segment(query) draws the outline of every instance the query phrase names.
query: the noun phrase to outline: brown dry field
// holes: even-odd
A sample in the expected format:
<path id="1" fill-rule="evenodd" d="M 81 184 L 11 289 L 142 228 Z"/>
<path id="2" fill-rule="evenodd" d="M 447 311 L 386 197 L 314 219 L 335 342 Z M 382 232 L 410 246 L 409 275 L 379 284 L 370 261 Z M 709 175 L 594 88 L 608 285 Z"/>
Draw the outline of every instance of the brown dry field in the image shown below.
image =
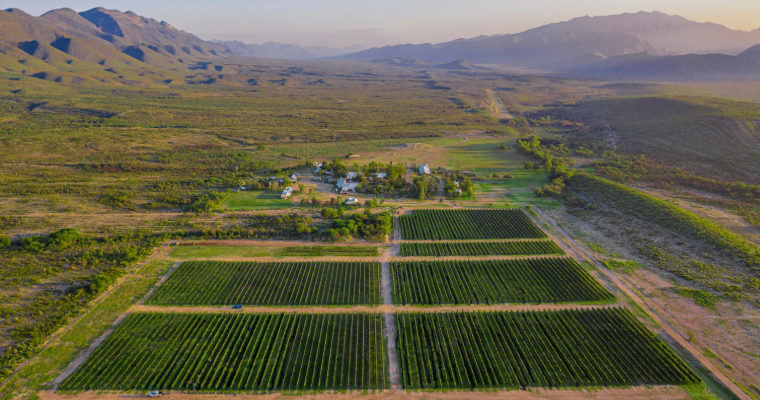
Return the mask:
<path id="1" fill-rule="evenodd" d="M 595 400 L 678 400 L 691 398 L 682 388 L 670 386 L 649 387 L 638 387 L 623 389 L 604 389 L 596 391 L 576 390 L 550 390 L 542 389 L 530 391 L 464 392 L 433 393 L 396 391 L 386 391 L 380 394 L 364 395 L 360 393 L 352 394 L 321 394 L 287 395 L 277 393 L 264 395 L 239 395 L 188 394 L 176 392 L 163 396 L 172 400 L 222 400 L 236 398 L 263 400 L 286 399 L 313 400 L 372 400 L 376 399 L 401 400 L 469 400 L 491 399 L 496 400 L 529 399 Z M 86 392 L 73 395 L 61 395 L 48 391 L 39 393 L 40 400 L 115 400 L 129 398 L 140 398 L 144 396 L 109 393 Z"/>

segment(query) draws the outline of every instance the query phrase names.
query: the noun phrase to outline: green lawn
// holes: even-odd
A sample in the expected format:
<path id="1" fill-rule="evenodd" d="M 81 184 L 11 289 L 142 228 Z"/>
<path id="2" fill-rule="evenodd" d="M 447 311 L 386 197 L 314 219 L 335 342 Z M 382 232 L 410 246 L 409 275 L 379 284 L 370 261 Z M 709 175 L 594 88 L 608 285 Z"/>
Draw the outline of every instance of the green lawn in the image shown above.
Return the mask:
<path id="1" fill-rule="evenodd" d="M 376 257 L 378 254 L 378 248 L 373 246 L 300 246 L 298 247 L 286 247 L 279 252 L 279 256 L 286 257 L 292 256 L 301 257 L 341 256 L 350 257 Z"/>
<path id="2" fill-rule="evenodd" d="M 270 250 L 265 246 L 177 246 L 171 250 L 170 257 L 174 259 L 209 259 L 231 257 L 267 257 L 271 255 Z"/>
<path id="3" fill-rule="evenodd" d="M 294 205 L 290 200 L 282 200 L 280 197 L 282 191 L 239 191 L 231 194 L 224 203 L 227 209 L 235 211 L 240 210 L 247 210 L 271 208 L 277 208 L 290 207 Z"/>

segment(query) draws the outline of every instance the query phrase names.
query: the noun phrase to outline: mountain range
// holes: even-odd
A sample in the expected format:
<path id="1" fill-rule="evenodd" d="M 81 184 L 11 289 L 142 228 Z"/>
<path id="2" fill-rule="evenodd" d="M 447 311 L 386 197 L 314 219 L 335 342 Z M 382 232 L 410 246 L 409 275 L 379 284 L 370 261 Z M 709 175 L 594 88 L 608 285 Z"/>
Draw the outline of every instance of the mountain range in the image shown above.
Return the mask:
<path id="1" fill-rule="evenodd" d="M 435 44 L 408 44 L 375 48 L 336 57 L 342 59 L 366 60 L 389 59 L 414 60 L 425 63 L 442 63 L 458 59 L 480 64 L 502 64 L 525 67 L 532 67 L 567 74 L 610 79 L 635 80 L 694 80 L 759 79 L 758 65 L 760 56 L 760 28 L 750 32 L 736 31 L 714 23 L 699 23 L 657 12 L 638 13 L 598 17 L 584 17 L 546 25 L 515 34 L 476 37 Z"/>
<path id="2" fill-rule="evenodd" d="M 222 45 L 205 41 L 189 33 L 177 29 L 165 22 L 161 22 L 132 13 L 96 8 L 80 13 L 66 8 L 51 11 L 39 17 L 32 16 L 18 9 L 0 10 L 0 68 L 56 82 L 95 82 L 144 86 L 152 84 L 166 84 L 183 78 L 183 71 L 208 68 L 215 61 L 228 60 L 235 55 Z M 217 65 L 218 71 L 224 67 Z"/>
<path id="3" fill-rule="evenodd" d="M 543 26 L 515 34 L 476 37 L 435 44 L 409 44 L 366 49 L 359 45 L 343 48 L 276 43 L 248 44 L 237 41 L 205 41 L 166 22 L 140 16 L 134 13 L 96 8 L 79 13 L 63 7 L 36 18 L 18 9 L 0 10 L 0 69 L 57 82 L 77 82 L 86 80 L 108 84 L 144 85 L 178 83 L 228 82 L 250 84 L 256 80 L 241 76 L 230 66 L 247 57 L 306 60 L 330 58 L 348 60 L 361 60 L 412 68 L 483 69 L 472 64 L 500 64 L 536 68 L 561 74 L 607 79 L 636 80 L 693 80 L 760 79 L 760 28 L 750 32 L 737 31 L 712 23 L 699 23 L 656 12 L 579 18 Z"/>

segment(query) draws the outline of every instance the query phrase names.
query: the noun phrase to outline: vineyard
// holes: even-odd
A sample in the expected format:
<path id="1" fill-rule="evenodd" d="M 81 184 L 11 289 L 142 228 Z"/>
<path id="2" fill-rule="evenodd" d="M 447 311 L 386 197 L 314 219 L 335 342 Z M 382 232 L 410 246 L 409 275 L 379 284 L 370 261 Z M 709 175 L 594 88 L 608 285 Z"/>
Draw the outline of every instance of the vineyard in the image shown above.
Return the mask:
<path id="1" fill-rule="evenodd" d="M 560 247 L 552 241 L 543 240 L 539 241 L 491 242 L 402 242 L 400 248 L 402 256 L 420 256 L 431 257 L 454 256 L 507 256 L 530 255 L 551 255 L 555 254 L 560 255 L 564 253 Z"/>
<path id="2" fill-rule="evenodd" d="M 628 310 L 621 308 L 610 308 L 581 311 L 445 313 L 401 313 L 396 315 L 401 379 L 406 389 L 451 389 L 553 387 L 615 387 L 646 384 L 687 384 L 700 381 L 665 343 L 644 327 Z"/>
<path id="3" fill-rule="evenodd" d="M 462 210 L 438 210 L 423 209 L 414 210 L 412 216 L 402 215 L 400 221 L 402 235 L 404 240 L 455 240 L 488 239 L 546 238 L 546 234 L 531 222 L 529 218 L 519 209 L 491 210 L 466 209 Z"/>
<path id="4" fill-rule="evenodd" d="M 572 258 L 531 258 L 527 259 L 476 261 L 439 261 L 393 262 L 391 266 L 393 298 L 394 304 L 485 304 L 518 303 L 571 302 L 613 300 L 614 296 L 602 286 Z"/>
<path id="5" fill-rule="evenodd" d="M 341 305 L 380 304 L 380 270 L 378 262 L 234 262 L 191 261 L 182 263 L 168 278 L 145 302 L 150 305 Z"/>
<path id="6" fill-rule="evenodd" d="M 382 316 L 377 314 L 189 314 L 137 313 L 129 315 L 98 349 L 68 378 L 59 387 L 60 391 L 107 390 L 174 390 L 200 392 L 245 392 L 347 390 L 383 390 L 389 386 L 388 367 L 382 331 Z"/>

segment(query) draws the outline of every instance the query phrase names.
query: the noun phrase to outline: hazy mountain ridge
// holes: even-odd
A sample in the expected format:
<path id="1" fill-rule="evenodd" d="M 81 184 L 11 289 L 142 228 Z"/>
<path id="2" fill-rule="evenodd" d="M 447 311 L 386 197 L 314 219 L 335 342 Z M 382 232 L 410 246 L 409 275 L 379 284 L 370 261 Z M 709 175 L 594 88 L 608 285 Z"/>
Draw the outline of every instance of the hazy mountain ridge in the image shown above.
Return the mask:
<path id="1" fill-rule="evenodd" d="M 275 42 L 266 42 L 262 44 L 249 44 L 239 41 L 223 41 L 215 40 L 211 42 L 220 44 L 229 50 L 240 55 L 251 57 L 256 57 L 280 59 L 307 60 L 339 56 L 345 54 L 352 53 L 366 49 L 366 47 L 359 44 L 343 48 L 336 48 L 325 46 L 300 46 L 296 44 L 290 44 Z"/>
<path id="2" fill-rule="evenodd" d="M 668 15 L 660 12 L 639 12 L 615 15 L 591 17 L 587 16 L 547 25 L 538 29 L 552 30 L 561 32 L 580 29 L 589 29 L 599 32 L 622 32 L 636 36 L 659 48 L 664 54 L 681 55 L 691 53 L 701 54 L 716 53 L 735 55 L 751 46 L 760 43 L 760 28 L 749 32 L 733 30 L 721 25 L 709 22 L 703 23 L 695 22 L 679 16 Z"/>
<path id="3" fill-rule="evenodd" d="M 556 64 L 586 54 L 597 52 L 610 56 L 645 52 L 660 52 L 657 48 L 635 36 L 622 33 L 601 33 L 588 30 L 561 32 L 547 32 L 538 28 L 518 34 L 462 39 L 439 44 L 401 45 L 375 48 L 339 57 L 349 59 L 385 59 L 402 57 L 429 62 L 443 63 L 458 59 L 464 59 L 476 63 L 489 63 L 531 66 L 543 66 Z"/>
<path id="4" fill-rule="evenodd" d="M 744 51 L 737 56 L 760 64 L 760 44 L 757 44 Z"/>
<path id="5" fill-rule="evenodd" d="M 379 59 L 371 60 L 372 63 L 400 66 L 421 67 L 455 70 L 467 70 L 478 69 L 487 70 L 488 68 L 483 67 L 471 64 L 468 60 L 460 59 L 456 60 L 449 63 L 439 64 L 424 62 L 416 59 L 402 58 L 391 58 L 389 59 Z"/>
<path id="6" fill-rule="evenodd" d="M 736 31 L 714 23 L 697 23 L 678 16 L 672 16 L 657 12 L 640 12 L 633 14 L 624 14 L 600 17 L 584 17 L 534 28 L 518 34 L 483 36 L 435 44 L 403 45 L 375 48 L 339 57 L 346 59 L 383 60 L 418 60 L 425 63 L 444 63 L 456 59 L 464 59 L 477 63 L 489 63 L 536 67 L 576 75 L 606 79 L 639 80 L 645 79 L 682 81 L 686 80 L 759 79 L 756 63 L 760 62 L 760 46 L 753 46 L 760 43 L 760 28 L 750 32 Z M 711 54 L 722 50 L 729 54 Z"/>

